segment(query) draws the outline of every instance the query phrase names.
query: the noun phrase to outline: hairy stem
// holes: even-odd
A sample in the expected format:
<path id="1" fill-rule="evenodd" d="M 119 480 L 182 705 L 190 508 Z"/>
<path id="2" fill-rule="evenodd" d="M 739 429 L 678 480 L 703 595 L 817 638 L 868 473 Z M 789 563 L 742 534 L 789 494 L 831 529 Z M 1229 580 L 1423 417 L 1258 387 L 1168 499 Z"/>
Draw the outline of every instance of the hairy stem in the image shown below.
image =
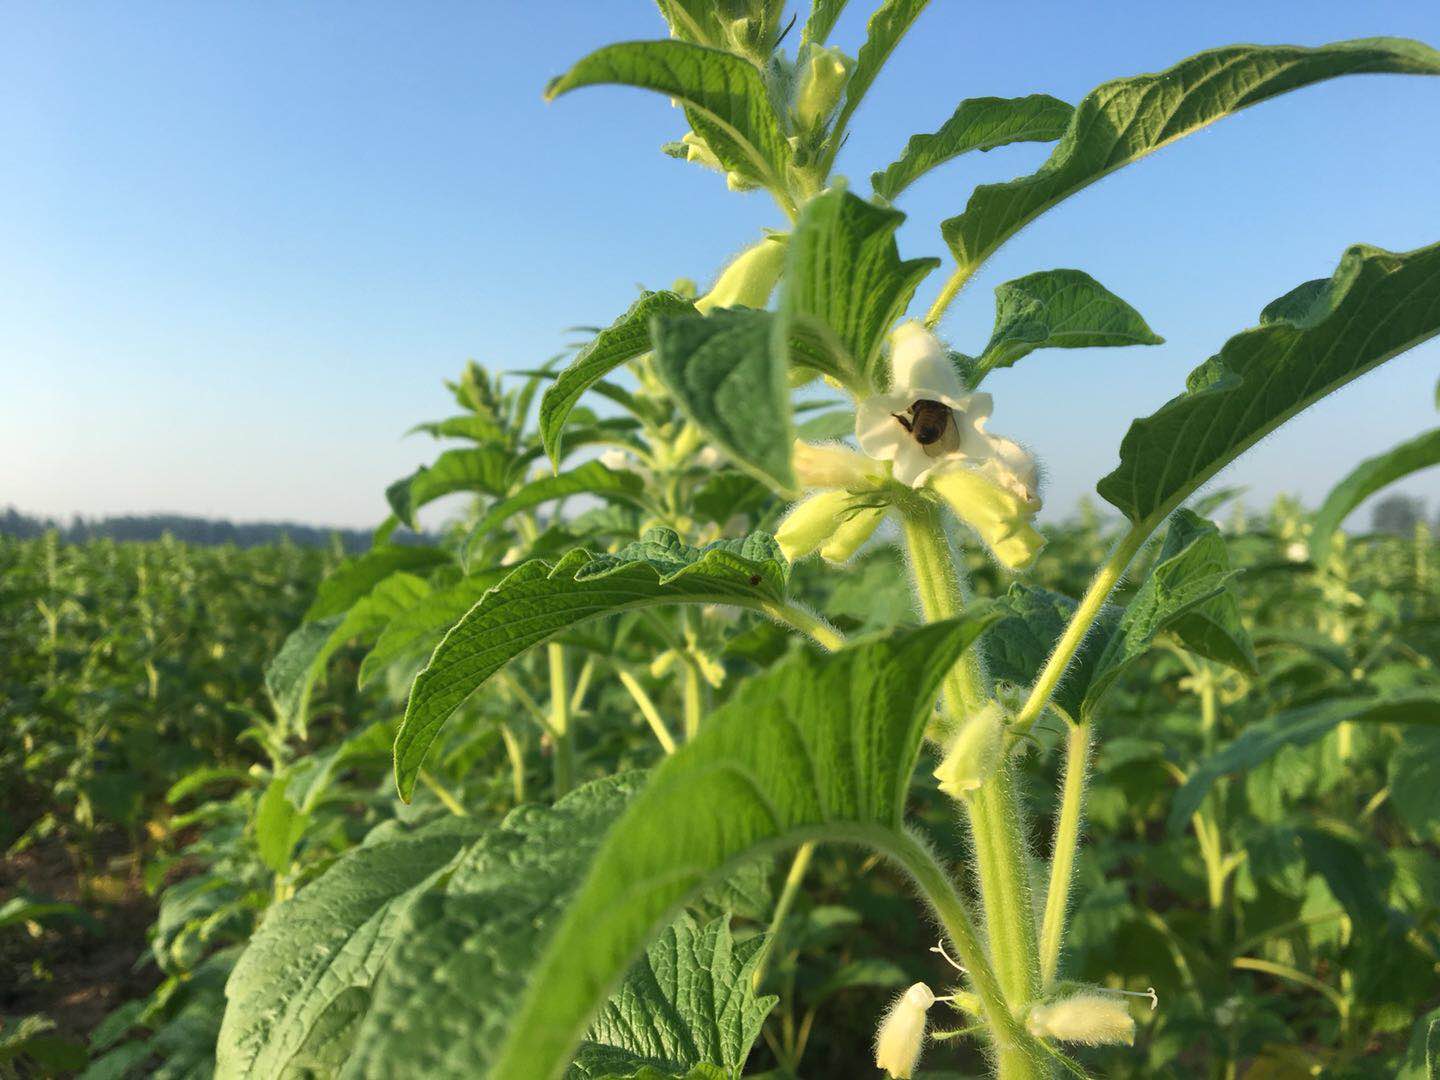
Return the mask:
<path id="1" fill-rule="evenodd" d="M 978 267 L 966 263 L 956 267 L 946 282 L 924 318 L 924 325 L 932 330 L 940 323 L 950 304 L 963 288 Z"/>
<path id="2" fill-rule="evenodd" d="M 824 620 L 802 607 L 791 603 L 779 604 L 765 603 L 759 608 L 764 614 L 805 634 L 828 651 L 837 651 L 845 646 L 845 638 Z"/>
<path id="3" fill-rule="evenodd" d="M 1087 722 L 1069 726 L 1060 804 L 1056 823 L 1048 886 L 1040 940 L 1040 960 L 1042 988 L 1048 991 L 1053 985 L 1058 973 L 1060 951 L 1065 931 L 1067 912 L 1082 819 L 1083 802 L 1091 739 L 1091 725 Z"/>
<path id="4" fill-rule="evenodd" d="M 973 844 L 991 954 L 1010 1008 L 1022 1011 L 1038 994 L 1037 940 L 1029 875 L 1029 854 L 1010 768 L 1005 762 L 981 788 L 964 800 Z M 935 507 L 908 507 L 902 518 L 917 593 L 925 617 L 932 621 L 953 617 L 962 611 L 964 596 L 958 570 Z M 977 650 L 967 650 L 944 681 L 947 736 L 956 732 L 966 715 L 979 709 L 990 697 Z"/>
<path id="5" fill-rule="evenodd" d="M 752 976 L 752 987 L 758 990 L 762 984 L 779 937 L 780 929 L 795 900 L 814 853 L 815 845 L 813 841 L 802 844 L 795 855 L 773 912 L 766 940 L 759 960 Z"/>
<path id="6" fill-rule="evenodd" d="M 660 715 L 654 701 L 629 671 L 619 670 L 618 675 L 619 681 L 630 694 L 653 733 L 667 755 L 675 753 L 676 744 L 668 727 Z"/>
<path id="7" fill-rule="evenodd" d="M 1030 728 L 1048 703 L 1065 670 L 1130 562 L 1146 541 L 1150 531 L 1134 525 L 1126 534 L 1108 560 L 1099 570 L 1033 685 L 1025 702 L 1017 716 L 1013 728 L 1019 734 Z"/>

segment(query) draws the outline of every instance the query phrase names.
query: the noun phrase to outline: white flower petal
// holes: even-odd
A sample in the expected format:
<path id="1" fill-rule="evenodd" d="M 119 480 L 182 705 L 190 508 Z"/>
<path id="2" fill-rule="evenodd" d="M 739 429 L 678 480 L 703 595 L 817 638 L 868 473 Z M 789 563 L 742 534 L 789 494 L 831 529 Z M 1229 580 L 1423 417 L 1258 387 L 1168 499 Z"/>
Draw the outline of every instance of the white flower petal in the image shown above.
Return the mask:
<path id="1" fill-rule="evenodd" d="M 893 391 L 897 393 L 906 388 L 904 396 L 915 390 L 909 401 L 923 398 L 942 401 L 954 408 L 961 408 L 967 395 L 946 350 L 939 340 L 918 322 L 910 321 L 900 325 L 892 334 L 890 359 Z"/>

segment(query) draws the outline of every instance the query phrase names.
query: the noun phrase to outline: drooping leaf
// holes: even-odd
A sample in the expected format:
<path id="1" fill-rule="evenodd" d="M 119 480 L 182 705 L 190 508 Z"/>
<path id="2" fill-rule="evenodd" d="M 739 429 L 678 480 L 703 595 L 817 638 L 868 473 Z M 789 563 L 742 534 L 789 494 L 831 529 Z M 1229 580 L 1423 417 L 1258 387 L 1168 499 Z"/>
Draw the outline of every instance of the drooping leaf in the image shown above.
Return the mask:
<path id="1" fill-rule="evenodd" d="M 574 405 L 588 389 L 618 366 L 641 355 L 650 349 L 650 319 L 657 314 L 674 314 L 694 311 L 693 304 L 675 292 L 646 292 L 621 316 L 580 351 L 542 396 L 538 416 L 539 429 L 545 450 L 557 468 L 561 457 L 565 423 Z"/>
<path id="2" fill-rule="evenodd" d="M 499 526 L 516 514 L 555 500 L 584 494 L 608 501 L 615 501 L 636 505 L 644 505 L 645 480 L 637 473 L 622 469 L 612 469 L 597 460 L 591 460 L 563 473 L 541 477 L 526 484 L 508 497 L 491 505 L 472 528 L 466 547 L 472 551 Z"/>
<path id="3" fill-rule="evenodd" d="M 940 263 L 934 258 L 901 261 L 893 234 L 905 217 L 899 211 L 878 207 L 838 187 L 813 198 L 804 208 L 789 241 L 780 309 L 786 322 L 802 327 L 817 324 L 837 341 L 849 362 L 840 377 L 858 391 L 869 392 L 885 334 L 906 309 L 920 281 Z"/>
<path id="4" fill-rule="evenodd" d="M 1379 490 L 1420 470 L 1440 464 L 1440 427 L 1398 445 L 1381 454 L 1363 461 L 1334 487 L 1314 517 L 1310 544 L 1312 561 L 1318 566 L 1324 567 L 1336 529 L 1357 506 Z"/>
<path id="5" fill-rule="evenodd" d="M 1313 402 L 1440 331 L 1440 244 L 1400 255 L 1361 245 L 1348 249 L 1331 279 L 1305 284 L 1266 308 L 1259 327 L 1239 333 L 1188 377 L 1186 391 L 1150 416 L 1133 422 L 1120 447 L 1120 465 L 1097 484 L 1099 493 L 1136 523 L 1156 522 L 1237 456 Z"/>
<path id="6" fill-rule="evenodd" d="M 725 1076 L 739 1076 L 766 1016 L 778 998 L 757 996 L 750 982 L 766 939 L 758 934 L 737 945 L 730 934 L 728 915 L 703 926 L 684 913 L 655 939 L 595 1017 L 577 1056 L 583 1075 L 598 1075 L 602 1060 L 615 1072 L 616 1049 L 630 1056 L 640 1065 L 657 1066 L 679 1074 L 700 1063 L 720 1066 Z"/>
<path id="7" fill-rule="evenodd" d="M 1235 739 L 1198 765 L 1175 796 L 1168 822 L 1171 832 L 1182 831 L 1191 816 L 1200 806 L 1212 786 L 1220 777 L 1254 768 L 1272 757 L 1286 746 L 1305 746 L 1318 740 L 1343 723 L 1389 723 L 1440 726 L 1440 692 L 1421 691 L 1387 697 L 1370 696 L 1333 700 L 1289 710 L 1250 725 Z"/>
<path id="8" fill-rule="evenodd" d="M 362 688 L 370 684 L 377 675 L 393 662 L 422 650 L 431 651 L 447 630 L 491 589 L 512 572 L 512 568 L 500 567 L 473 573 L 453 584 L 418 595 L 413 604 L 390 618 L 361 664 L 358 680 Z"/>
<path id="9" fill-rule="evenodd" d="M 586 620 L 635 608 L 672 603 L 718 603 L 759 609 L 783 600 L 788 566 L 773 539 L 758 532 L 743 540 L 723 540 L 702 548 L 690 548 L 670 529 L 654 529 L 615 555 L 595 555 L 582 550 L 571 551 L 553 566 L 539 559 L 522 565 L 491 590 L 451 628 L 414 684 L 395 746 L 395 772 L 400 793 L 408 800 L 424 757 L 446 719 L 460 703 L 510 660 L 561 631 Z"/>
<path id="10" fill-rule="evenodd" d="M 416 527 L 415 513 L 424 505 L 449 494 L 466 491 L 493 496 L 503 495 L 515 478 L 517 460 L 511 450 L 502 446 L 493 445 L 476 448 L 465 448 L 446 451 L 430 466 L 422 466 L 414 473 L 394 483 L 386 490 L 386 497 L 396 517 L 412 529 Z"/>
<path id="11" fill-rule="evenodd" d="M 928 0 L 884 0 L 867 21 L 866 39 L 857 55 L 855 65 L 846 86 L 845 96 L 833 129 L 830 159 L 838 152 L 839 145 L 832 140 L 844 132 L 852 116 L 897 45 L 927 5 Z"/>
<path id="12" fill-rule="evenodd" d="M 429 546 L 387 545 L 375 548 L 361 556 L 347 560 L 325 577 L 318 587 L 315 600 L 305 614 L 306 621 L 326 618 L 345 612 L 357 601 L 367 594 L 381 581 L 397 571 L 422 571 L 450 561 L 450 556 L 442 550 Z"/>
<path id="13" fill-rule="evenodd" d="M 824 657 L 801 651 L 745 685 L 706 721 L 697 737 L 662 762 L 606 838 L 531 975 L 523 1000 L 511 1016 L 492 1076 L 554 1076 L 582 1036 L 588 1018 L 670 912 L 712 878 L 745 857 L 812 838 L 867 843 L 882 850 L 897 840 L 909 779 L 941 677 L 986 623 L 981 617 L 902 631 Z"/>
<path id="14" fill-rule="evenodd" d="M 272 909 L 238 961 L 226 987 L 227 1003 L 216 1053 L 217 1078 L 288 1076 L 315 1030 L 347 994 L 359 991 L 367 1002 L 372 984 L 396 942 L 397 927 L 407 910 L 467 841 L 481 834 L 485 826 L 477 819 L 451 816 L 397 839 L 353 848 L 293 898 Z M 362 1011 L 349 1011 L 345 1029 L 352 1038 Z"/>
<path id="15" fill-rule="evenodd" d="M 775 355 L 771 348 L 773 321 L 769 314 L 745 309 L 718 309 L 708 316 L 674 316 L 657 318 L 652 331 L 655 371 L 687 416 L 704 432 L 713 445 L 740 467 L 781 492 L 793 495 L 796 487 L 791 461 L 794 433 L 785 352 Z"/>
<path id="16" fill-rule="evenodd" d="M 984 151 L 1019 142 L 1049 142 L 1057 140 L 1065 133 L 1074 110 L 1070 104 L 1045 94 L 1034 94 L 1018 98 L 981 97 L 963 100 L 950 118 L 934 133 L 911 136 L 898 159 L 884 170 L 871 175 L 872 187 L 876 194 L 893 201 L 900 192 L 925 173 L 959 156 L 972 151 Z"/>
<path id="17" fill-rule="evenodd" d="M 1160 73 L 1113 80 L 1092 90 L 1079 104 L 1061 141 L 1039 171 L 1009 182 L 976 187 L 963 214 L 942 223 L 942 232 L 962 268 L 974 268 L 1024 226 L 1068 196 L 1124 166 L 1227 115 L 1285 92 L 1341 75 L 1372 73 L 1440 74 L 1440 54 L 1418 42 L 1394 38 L 1374 38 L 1315 47 L 1236 45 L 1201 52 Z"/>
<path id="18" fill-rule="evenodd" d="M 601 84 L 621 84 L 653 90 L 684 102 L 696 128 L 727 168 L 737 169 L 753 181 L 777 191 L 785 191 L 785 172 L 791 154 L 759 69 L 738 55 L 679 40 L 625 42 L 594 51 L 548 85 L 545 96 L 550 100 L 577 87 Z"/>
<path id="19" fill-rule="evenodd" d="M 397 944 L 374 987 L 372 1002 L 342 1077 L 378 1080 L 404 1075 L 463 1078 L 541 1075 L 498 1071 L 491 1068 L 514 1004 L 529 981 L 534 961 L 603 837 L 643 780 L 639 774 L 628 773 L 583 785 L 550 807 L 520 806 L 471 845 L 453 869 L 445 886 L 417 898 L 395 930 Z"/>
<path id="20" fill-rule="evenodd" d="M 1149 650 L 1162 631 L 1175 635 L 1191 651 L 1249 674 L 1256 672 L 1253 646 L 1241 621 L 1237 603 L 1226 587 L 1236 573 L 1230 566 L 1225 544 L 1214 524 L 1183 508 L 1174 515 L 1154 566 L 1134 596 L 1095 663 L 1082 704 L 1082 714 L 1089 716 L 1109 688 L 1124 670 Z"/>
<path id="21" fill-rule="evenodd" d="M 1062 269 L 1035 273 L 996 287 L 996 322 L 990 339 L 976 362 L 973 381 L 977 383 L 992 369 L 1011 366 L 1032 351 L 1043 348 L 1072 348 L 1162 344 L 1164 340 L 1152 331 L 1138 312 L 1083 271 Z"/>

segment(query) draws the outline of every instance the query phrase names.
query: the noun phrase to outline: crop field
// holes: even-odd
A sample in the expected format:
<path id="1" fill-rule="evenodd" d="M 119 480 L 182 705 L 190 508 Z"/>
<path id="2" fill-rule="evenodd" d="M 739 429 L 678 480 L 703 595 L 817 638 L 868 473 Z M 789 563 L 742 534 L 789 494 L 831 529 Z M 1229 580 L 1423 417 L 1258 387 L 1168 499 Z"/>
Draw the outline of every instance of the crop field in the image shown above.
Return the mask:
<path id="1" fill-rule="evenodd" d="M 997 249 L 1074 193 L 1233 113 L 1332 79 L 1440 76 L 1440 52 L 1405 37 L 1222 47 L 1100 85 L 1071 104 L 1049 95 L 967 98 L 937 131 L 896 139 L 897 158 L 842 178 L 834 169 L 863 97 L 926 3 L 883 0 L 849 53 L 829 41 L 845 3 L 817 0 L 792 21 L 774 0 L 659 0 L 655 38 L 600 47 L 546 86 L 547 100 L 603 84 L 635 89 L 616 108 L 672 105 L 685 130 L 666 163 L 769 202 L 785 226 L 752 234 L 704 287 L 677 277 L 536 367 L 464 365 L 446 413 L 413 428 L 427 463 L 375 493 L 389 513 L 367 536 L 247 548 L 97 539 L 82 531 L 0 538 L 0 1078 L 678 1080 L 1187 1078 L 1273 1080 L 1440 1077 L 1440 548 L 1424 505 L 1395 486 L 1440 463 L 1440 427 L 1396 431 L 1388 450 L 1355 458 L 1316 504 L 1248 495 L 1246 453 L 1308 408 L 1440 334 L 1440 243 L 1419 233 L 1409 251 L 1357 243 L 1333 254 L 1332 273 L 1255 300 L 1255 316 L 1120 432 L 1110 468 L 1068 518 L 1057 514 L 1006 370 L 1163 344 L 1142 313 L 1081 268 L 1039 268 L 994 287 L 994 326 L 964 326 L 951 306 Z M 1009 182 L 981 184 L 923 239 L 898 233 L 910 183 L 964 154 L 1036 142 L 1043 165 Z"/>

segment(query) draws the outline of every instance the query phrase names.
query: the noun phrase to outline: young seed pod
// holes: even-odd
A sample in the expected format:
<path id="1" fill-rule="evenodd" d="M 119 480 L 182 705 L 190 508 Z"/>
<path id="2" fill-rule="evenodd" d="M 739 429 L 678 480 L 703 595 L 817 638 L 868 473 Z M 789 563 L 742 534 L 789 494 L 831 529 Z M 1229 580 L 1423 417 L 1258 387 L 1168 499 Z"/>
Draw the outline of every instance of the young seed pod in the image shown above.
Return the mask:
<path id="1" fill-rule="evenodd" d="M 1135 1024 L 1127 1004 L 1118 998 L 1094 992 L 1081 992 L 1034 1008 L 1030 1013 L 1027 1026 L 1034 1036 L 1090 1046 L 1107 1045 L 1133 1045 Z"/>
<path id="2" fill-rule="evenodd" d="M 892 1080 L 908 1080 L 913 1074 L 922 1053 L 927 1021 L 927 1011 L 937 998 L 925 983 L 915 983 L 890 1005 L 879 1026 L 876 1038 L 876 1067 L 884 1070 Z"/>

